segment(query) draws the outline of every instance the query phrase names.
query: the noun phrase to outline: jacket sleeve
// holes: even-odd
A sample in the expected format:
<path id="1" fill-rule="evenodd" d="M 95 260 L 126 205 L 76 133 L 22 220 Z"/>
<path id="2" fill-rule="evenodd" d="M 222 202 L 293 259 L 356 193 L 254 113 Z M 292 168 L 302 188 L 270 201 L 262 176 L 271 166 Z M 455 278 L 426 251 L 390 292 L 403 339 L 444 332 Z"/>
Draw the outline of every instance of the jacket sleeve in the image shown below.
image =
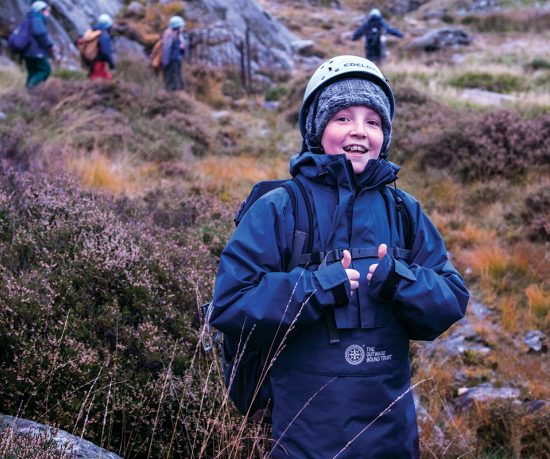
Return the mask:
<path id="1" fill-rule="evenodd" d="M 277 189 L 261 198 L 249 209 L 221 254 L 215 287 L 210 324 L 228 335 L 246 336 L 255 344 L 269 344 L 282 338 L 295 319 L 296 328 L 317 321 L 327 308 L 349 304 L 350 285 L 342 263 L 335 263 L 313 273 L 299 267 L 287 272 L 283 269 L 290 254 L 294 227 L 294 219 L 290 199 L 285 189 Z"/>
<path id="2" fill-rule="evenodd" d="M 32 34 L 38 45 L 41 49 L 47 52 L 53 47 L 53 43 L 49 37 L 46 26 L 45 21 L 38 16 L 32 18 L 31 26 L 32 28 Z"/>
<path id="3" fill-rule="evenodd" d="M 387 23 L 384 20 L 383 22 L 383 26 L 386 32 L 397 37 L 402 38 L 404 37 L 404 33 L 402 32 L 398 29 L 391 26 Z"/>
<path id="4" fill-rule="evenodd" d="M 396 315 L 407 328 L 411 339 L 432 340 L 449 328 L 453 323 L 464 317 L 469 297 L 464 281 L 449 260 L 444 242 L 439 232 L 421 209 L 417 202 L 407 205 L 413 218 L 415 235 L 409 263 L 394 258 L 387 255 L 381 260 L 369 284 L 369 294 L 375 298 L 392 303 Z"/>
<path id="5" fill-rule="evenodd" d="M 355 41 L 361 38 L 365 33 L 367 26 L 368 23 L 366 21 L 364 24 L 357 29 L 354 33 L 352 37 L 352 41 Z"/>

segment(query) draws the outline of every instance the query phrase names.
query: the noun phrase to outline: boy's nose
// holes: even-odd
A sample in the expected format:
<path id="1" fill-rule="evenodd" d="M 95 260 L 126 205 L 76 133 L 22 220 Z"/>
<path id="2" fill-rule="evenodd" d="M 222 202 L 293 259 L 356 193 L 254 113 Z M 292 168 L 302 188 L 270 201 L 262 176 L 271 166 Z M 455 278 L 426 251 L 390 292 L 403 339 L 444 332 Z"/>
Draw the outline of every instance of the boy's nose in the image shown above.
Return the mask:
<path id="1" fill-rule="evenodd" d="M 367 136 L 367 133 L 366 128 L 364 123 L 360 122 L 354 122 L 352 126 L 351 135 L 357 136 L 362 138 Z"/>

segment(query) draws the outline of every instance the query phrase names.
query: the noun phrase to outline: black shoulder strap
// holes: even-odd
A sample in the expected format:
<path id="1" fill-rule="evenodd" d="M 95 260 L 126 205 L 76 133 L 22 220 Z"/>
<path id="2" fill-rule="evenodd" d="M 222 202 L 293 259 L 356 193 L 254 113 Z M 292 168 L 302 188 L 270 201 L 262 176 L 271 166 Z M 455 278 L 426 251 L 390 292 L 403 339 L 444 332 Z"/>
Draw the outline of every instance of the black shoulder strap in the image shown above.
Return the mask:
<path id="1" fill-rule="evenodd" d="M 313 212 L 305 189 L 299 178 L 296 177 L 282 184 L 289 194 L 292 204 L 295 223 L 295 227 L 290 260 L 287 266 L 287 272 L 299 265 L 301 253 L 311 253 L 313 242 L 313 238 L 311 232 L 313 229 Z"/>
<path id="2" fill-rule="evenodd" d="M 404 248 L 408 250 L 412 250 L 413 245 L 414 241 L 414 231 L 412 227 L 412 223 L 410 215 L 408 210 L 402 198 L 398 194 L 395 182 L 393 191 L 396 204 L 397 217 L 397 223 L 399 226 L 399 234 L 403 236 Z"/>
<path id="3" fill-rule="evenodd" d="M 314 228 L 313 215 L 313 211 L 307 193 L 303 184 L 298 177 L 295 177 L 282 185 L 288 192 L 293 206 L 295 222 L 295 227 L 291 258 L 286 271 L 289 271 L 300 264 L 300 259 L 302 254 L 311 254 L 313 249 L 313 236 L 312 232 Z M 339 334 L 336 325 L 334 313 L 328 310 L 325 315 L 329 336 L 329 343 L 334 344 L 339 342 Z"/>

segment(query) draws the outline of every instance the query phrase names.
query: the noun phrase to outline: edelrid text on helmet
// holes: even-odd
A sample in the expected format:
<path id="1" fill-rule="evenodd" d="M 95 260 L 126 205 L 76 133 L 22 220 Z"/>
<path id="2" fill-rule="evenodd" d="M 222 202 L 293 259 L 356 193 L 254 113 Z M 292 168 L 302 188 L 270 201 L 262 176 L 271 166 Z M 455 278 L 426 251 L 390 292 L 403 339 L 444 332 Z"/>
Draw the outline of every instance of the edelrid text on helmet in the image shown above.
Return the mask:
<path id="1" fill-rule="evenodd" d="M 387 96 L 390 104 L 390 116 L 393 120 L 395 109 L 395 100 L 393 92 L 388 82 L 377 66 L 367 59 L 361 57 L 349 55 L 343 55 L 329 59 L 319 66 L 310 79 L 306 88 L 299 114 L 299 126 L 302 137 L 305 138 L 306 130 L 306 118 L 311 105 L 317 93 L 324 87 L 338 79 L 349 78 L 363 78 L 372 81 L 380 86 Z"/>

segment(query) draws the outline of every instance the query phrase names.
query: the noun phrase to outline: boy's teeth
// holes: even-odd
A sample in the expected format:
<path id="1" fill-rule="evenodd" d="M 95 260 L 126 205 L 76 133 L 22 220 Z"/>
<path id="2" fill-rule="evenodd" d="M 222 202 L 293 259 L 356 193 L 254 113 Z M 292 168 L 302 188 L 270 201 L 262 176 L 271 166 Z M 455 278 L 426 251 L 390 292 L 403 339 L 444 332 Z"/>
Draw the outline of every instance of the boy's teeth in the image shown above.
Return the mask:
<path id="1" fill-rule="evenodd" d="M 366 151 L 365 147 L 353 145 L 355 146 L 350 146 L 344 147 L 344 150 L 347 152 L 353 152 L 351 151 L 360 152 L 366 152 Z"/>

